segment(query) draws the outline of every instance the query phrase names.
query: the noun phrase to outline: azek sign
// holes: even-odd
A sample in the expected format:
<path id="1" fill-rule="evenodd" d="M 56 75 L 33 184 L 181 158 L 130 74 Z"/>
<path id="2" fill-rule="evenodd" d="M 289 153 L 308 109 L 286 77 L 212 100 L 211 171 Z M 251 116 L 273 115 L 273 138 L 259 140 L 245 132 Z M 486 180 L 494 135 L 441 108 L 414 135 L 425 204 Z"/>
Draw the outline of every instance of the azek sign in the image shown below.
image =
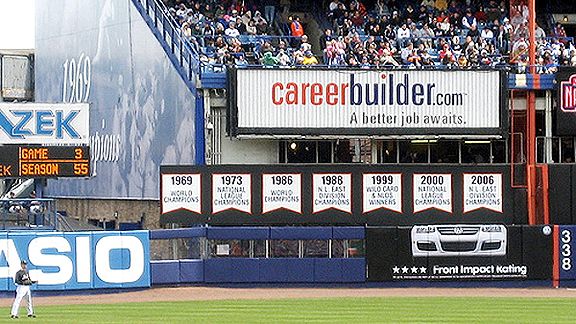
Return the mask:
<path id="1" fill-rule="evenodd" d="M 150 287 L 149 254 L 149 231 L 131 231 L 129 232 L 86 232 L 64 233 L 51 232 L 43 233 L 8 233 L 0 236 L 0 270 L 0 290 L 14 290 L 14 275 L 20 268 L 20 260 L 27 260 L 31 277 L 39 282 L 35 289 L 47 290 L 109 288 Z"/>
<path id="2" fill-rule="evenodd" d="M 472 134 L 501 135 L 506 118 L 502 116 L 505 105 L 504 73 L 500 71 L 469 71 L 397 70 L 392 71 L 283 69 L 237 69 L 232 76 L 232 97 L 231 110 L 232 130 L 234 135 L 332 135 L 336 134 L 377 135 L 425 135 Z"/>
<path id="3" fill-rule="evenodd" d="M 0 103 L 0 144 L 59 144 L 76 145 L 89 143 L 89 108 L 88 104 L 60 104 L 14 103 Z"/>

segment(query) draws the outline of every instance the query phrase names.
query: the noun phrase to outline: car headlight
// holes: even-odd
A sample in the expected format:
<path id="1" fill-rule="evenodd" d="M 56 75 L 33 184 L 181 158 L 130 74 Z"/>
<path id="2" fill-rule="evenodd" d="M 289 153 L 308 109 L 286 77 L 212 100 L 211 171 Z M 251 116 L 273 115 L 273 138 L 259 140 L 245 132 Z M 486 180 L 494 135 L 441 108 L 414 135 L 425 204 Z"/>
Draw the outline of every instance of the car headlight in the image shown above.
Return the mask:
<path id="1" fill-rule="evenodd" d="M 502 232 L 502 227 L 498 225 L 483 225 L 481 229 L 483 233 L 484 232 Z"/>
<path id="2" fill-rule="evenodd" d="M 416 229 L 416 233 L 420 234 L 424 234 L 431 233 L 435 232 L 435 227 L 431 226 L 424 226 L 420 227 L 417 227 Z"/>

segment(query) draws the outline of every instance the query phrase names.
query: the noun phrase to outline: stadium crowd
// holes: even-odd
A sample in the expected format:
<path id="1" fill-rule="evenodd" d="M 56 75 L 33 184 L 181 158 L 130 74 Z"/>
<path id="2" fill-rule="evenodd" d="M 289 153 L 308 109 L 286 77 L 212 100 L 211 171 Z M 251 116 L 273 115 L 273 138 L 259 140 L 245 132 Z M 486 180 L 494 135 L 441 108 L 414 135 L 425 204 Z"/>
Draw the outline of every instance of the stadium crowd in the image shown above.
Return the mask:
<path id="1" fill-rule="evenodd" d="M 424 0 L 415 3 L 399 0 L 376 0 L 373 7 L 368 8 L 359 0 L 346 1 L 332 0 L 326 4 L 324 19 L 327 27 L 319 38 L 319 48 L 313 48 L 300 17 L 286 15 L 291 1 L 251 0 L 244 1 L 230 0 L 217 1 L 211 0 L 192 1 L 176 0 L 168 2 L 169 13 L 179 25 L 184 36 L 188 38 L 199 53 L 201 62 L 208 66 L 234 65 L 238 66 L 255 65 L 288 67 L 313 65 L 344 66 L 364 68 L 379 67 L 428 67 L 435 66 L 464 68 L 494 66 L 507 66 L 519 73 L 527 72 L 528 63 L 528 35 L 525 22 L 520 21 L 521 27 L 515 29 L 510 19 L 524 19 L 521 12 L 511 16 L 508 11 L 508 2 L 492 0 Z M 554 73 L 559 65 L 576 65 L 576 48 L 559 23 L 548 33 L 539 25 L 536 30 L 537 47 L 536 72 L 541 73 Z"/>

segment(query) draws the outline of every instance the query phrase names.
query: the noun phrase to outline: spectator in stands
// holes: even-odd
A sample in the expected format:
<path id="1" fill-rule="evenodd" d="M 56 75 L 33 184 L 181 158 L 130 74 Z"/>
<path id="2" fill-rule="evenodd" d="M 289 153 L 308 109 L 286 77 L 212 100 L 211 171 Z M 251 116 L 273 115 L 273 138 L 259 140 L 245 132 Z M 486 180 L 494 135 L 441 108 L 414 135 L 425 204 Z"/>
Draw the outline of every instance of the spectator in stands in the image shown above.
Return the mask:
<path id="1" fill-rule="evenodd" d="M 181 27 L 182 34 L 185 38 L 189 39 L 192 35 L 192 30 L 188 22 L 184 22 Z"/>
<path id="2" fill-rule="evenodd" d="M 262 2 L 264 6 L 264 15 L 269 24 L 273 24 L 275 17 L 275 7 L 276 1 L 272 0 L 263 0 Z"/>
<path id="3" fill-rule="evenodd" d="M 262 17 L 260 12 L 258 11 L 256 11 L 253 18 L 258 34 L 267 34 L 268 26 L 268 22 Z"/>
<path id="4" fill-rule="evenodd" d="M 467 68 L 468 66 L 468 60 L 465 54 L 458 56 L 458 60 L 457 63 L 459 67 L 463 68 Z"/>
<path id="5" fill-rule="evenodd" d="M 421 60 L 422 62 L 422 58 L 416 49 L 412 49 L 408 56 L 407 60 L 409 68 L 410 67 L 419 67 L 422 65 Z"/>
<path id="6" fill-rule="evenodd" d="M 339 7 L 340 1 L 338 0 L 332 0 L 329 5 L 329 11 L 331 12 L 327 15 L 330 17 L 330 13 L 332 13 L 333 12 Z"/>
<path id="7" fill-rule="evenodd" d="M 316 58 L 310 50 L 306 50 L 308 51 L 305 51 L 304 56 L 302 63 L 304 65 L 316 65 L 318 64 L 318 60 Z"/>
<path id="8" fill-rule="evenodd" d="M 437 11 L 443 11 L 447 10 L 448 6 L 448 4 L 447 0 L 435 0 L 434 2 L 434 6 Z"/>
<path id="9" fill-rule="evenodd" d="M 401 53 L 402 64 L 408 64 L 410 63 L 409 60 L 408 60 L 413 51 L 414 47 L 413 48 L 413 43 L 409 42 L 406 47 L 402 48 Z"/>
<path id="10" fill-rule="evenodd" d="M 537 41 L 545 39 L 546 35 L 545 31 L 537 24 L 536 23 L 535 32 L 535 36 Z"/>
<path id="11" fill-rule="evenodd" d="M 472 29 L 472 27 L 477 27 L 477 22 L 476 18 L 473 14 L 471 9 L 469 7 L 466 11 L 466 13 L 462 19 L 462 27 L 465 29 Z"/>
<path id="12" fill-rule="evenodd" d="M 241 67 L 249 65 L 247 61 L 246 60 L 244 53 L 240 54 L 236 57 L 235 64 L 236 66 Z"/>
<path id="13" fill-rule="evenodd" d="M 389 15 L 390 13 L 390 12 L 387 2 L 384 0 L 377 0 L 376 4 L 375 5 L 375 12 L 377 16 L 382 16 Z"/>
<path id="14" fill-rule="evenodd" d="M 256 35 L 258 32 L 256 27 L 255 22 L 254 20 L 250 20 L 247 26 L 246 27 L 246 34 L 249 35 Z"/>
<path id="15" fill-rule="evenodd" d="M 556 24 L 553 31 L 553 36 L 559 38 L 564 38 L 567 36 L 564 28 L 561 23 L 556 23 Z"/>
<path id="16" fill-rule="evenodd" d="M 568 65 L 572 66 L 576 66 L 576 51 L 575 49 L 571 49 L 570 52 L 568 59 L 569 64 Z"/>
<path id="17" fill-rule="evenodd" d="M 248 25 L 251 20 L 252 22 L 252 12 L 249 10 L 248 10 L 242 14 L 241 18 L 244 24 L 247 25 Z"/>
<path id="18" fill-rule="evenodd" d="M 236 24 L 234 21 L 230 21 L 228 28 L 226 29 L 224 33 L 226 36 L 235 38 L 239 36 L 240 34 L 240 32 L 236 28 Z"/>
<path id="19" fill-rule="evenodd" d="M 423 49 L 425 50 L 418 50 L 420 51 L 421 61 L 422 66 L 426 66 L 424 67 L 430 66 L 434 66 L 434 63 L 430 54 L 428 51 L 428 50 Z"/>
<path id="20" fill-rule="evenodd" d="M 492 41 L 493 37 L 494 39 L 494 34 L 490 28 L 484 28 L 480 34 L 480 38 L 481 37 L 487 41 Z"/>
<path id="21" fill-rule="evenodd" d="M 241 17 L 237 17 L 235 23 L 235 27 L 238 31 L 240 35 L 246 35 L 247 25 L 246 25 Z"/>
<path id="22" fill-rule="evenodd" d="M 284 49 L 280 49 L 279 52 L 276 57 L 278 60 L 278 64 L 281 66 L 288 66 L 292 64 L 292 60 L 290 56 L 291 55 L 288 55 Z"/>
<path id="23" fill-rule="evenodd" d="M 405 22 L 397 31 L 396 37 L 398 44 L 399 47 L 406 47 L 409 42 L 411 35 L 410 30 L 407 26 Z"/>
<path id="24" fill-rule="evenodd" d="M 328 6 L 328 17 L 335 28 L 326 29 L 320 39 L 324 64 L 332 66 L 355 66 L 363 68 L 370 66 L 397 66 L 399 55 L 403 63 L 412 66 L 428 66 L 443 60 L 464 67 L 481 65 L 500 66 L 507 63 L 520 67 L 526 65 L 527 44 L 524 39 L 521 46 L 509 44 L 512 27 L 507 16 L 507 3 L 494 0 L 478 1 L 453 0 L 448 7 L 446 0 L 424 0 L 414 3 L 395 0 L 382 0 L 370 1 L 372 7 L 368 8 L 359 0 L 332 0 Z M 183 2 L 169 8 L 169 14 L 180 24 L 182 35 L 190 40 L 192 47 L 197 47 L 204 54 L 199 56 L 204 64 L 222 63 L 243 65 L 252 60 L 263 61 L 265 53 L 271 52 L 280 65 L 299 65 L 308 59 L 306 53 L 311 50 L 310 42 L 299 19 L 292 19 L 286 30 L 292 36 L 294 30 L 300 30 L 303 40 L 291 40 L 288 44 L 280 39 L 272 39 L 265 42 L 257 35 L 276 34 L 268 6 L 273 5 L 275 1 L 259 0 L 260 8 L 252 1 L 227 1 L 213 5 L 214 1 Z M 552 71 L 559 65 L 573 64 L 574 59 L 573 46 L 567 39 L 545 39 L 546 33 L 542 27 L 537 26 L 538 63 L 542 72 Z M 559 23 L 550 34 L 555 37 L 567 35 Z M 448 45 L 452 57 L 446 58 L 444 44 Z M 525 34 L 521 27 L 516 36 Z M 464 42 L 463 35 L 468 36 Z"/>
<path id="25" fill-rule="evenodd" d="M 293 61 L 294 65 L 299 66 L 303 64 L 305 58 L 304 53 L 301 49 L 298 49 L 293 52 Z"/>
<path id="26" fill-rule="evenodd" d="M 8 211 L 9 211 L 10 206 L 11 204 L 9 200 L 7 199 L 3 199 L 2 201 L 2 205 L 1 205 L 3 210 Z M 10 192 L 9 197 L 9 198 L 14 196 L 13 192 Z"/>
<path id="27" fill-rule="evenodd" d="M 279 61 L 273 54 L 271 51 L 267 51 L 269 52 L 265 52 L 264 55 L 261 60 L 261 64 L 265 67 L 270 67 L 278 65 Z"/>
<path id="28" fill-rule="evenodd" d="M 9 200 L 6 205 L 5 208 L 9 213 L 15 214 L 19 214 L 24 212 L 25 210 L 21 204 L 14 200 L 16 199 L 14 192 L 10 192 L 9 195 Z"/>
<path id="29" fill-rule="evenodd" d="M 327 44 L 333 40 L 333 33 L 332 29 L 328 28 L 327 27 L 324 31 L 324 34 L 320 37 L 319 41 L 321 49 L 324 50 L 329 45 Z"/>
<path id="30" fill-rule="evenodd" d="M 441 61 L 441 64 L 448 67 L 452 67 L 457 66 L 457 62 L 452 52 L 451 51 L 447 51 Z"/>
<path id="31" fill-rule="evenodd" d="M 501 17 L 501 12 L 498 3 L 494 0 L 490 0 L 486 8 L 486 20 L 489 21 L 499 20 L 503 17 Z"/>
<path id="32" fill-rule="evenodd" d="M 303 52 L 309 51 L 312 49 L 312 45 L 308 42 L 308 36 L 303 34 L 300 40 L 300 46 Z"/>
<path id="33" fill-rule="evenodd" d="M 486 23 L 487 19 L 487 16 L 485 12 L 484 6 L 481 4 L 480 4 L 477 11 L 474 13 L 473 13 L 476 19 L 477 23 L 481 24 L 481 25 Z"/>
<path id="34" fill-rule="evenodd" d="M 300 20 L 300 17 L 296 16 L 292 17 L 289 17 L 289 21 L 291 22 L 290 26 L 291 32 L 291 36 L 296 37 L 300 37 L 304 35 L 304 29 Z"/>

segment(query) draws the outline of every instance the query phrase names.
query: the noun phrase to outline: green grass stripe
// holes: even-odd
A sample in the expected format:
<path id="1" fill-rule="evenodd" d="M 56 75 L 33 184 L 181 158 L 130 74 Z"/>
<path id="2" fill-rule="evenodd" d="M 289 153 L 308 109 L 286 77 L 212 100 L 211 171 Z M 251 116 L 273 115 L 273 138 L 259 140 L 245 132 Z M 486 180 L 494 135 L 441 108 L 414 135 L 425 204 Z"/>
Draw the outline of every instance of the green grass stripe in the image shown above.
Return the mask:
<path id="1" fill-rule="evenodd" d="M 52 306 L 36 307 L 37 319 L 22 318 L 19 322 L 58 323 L 247 323 L 574 323 L 576 316 L 576 298 L 564 299 L 558 298 L 456 297 L 395 297 L 367 298 L 331 298 L 252 300 L 194 301 L 109 304 Z M 8 308 L 4 318 L 0 318 L 0 322 L 10 322 Z M 21 307 L 21 314 L 25 318 L 25 310 Z"/>

